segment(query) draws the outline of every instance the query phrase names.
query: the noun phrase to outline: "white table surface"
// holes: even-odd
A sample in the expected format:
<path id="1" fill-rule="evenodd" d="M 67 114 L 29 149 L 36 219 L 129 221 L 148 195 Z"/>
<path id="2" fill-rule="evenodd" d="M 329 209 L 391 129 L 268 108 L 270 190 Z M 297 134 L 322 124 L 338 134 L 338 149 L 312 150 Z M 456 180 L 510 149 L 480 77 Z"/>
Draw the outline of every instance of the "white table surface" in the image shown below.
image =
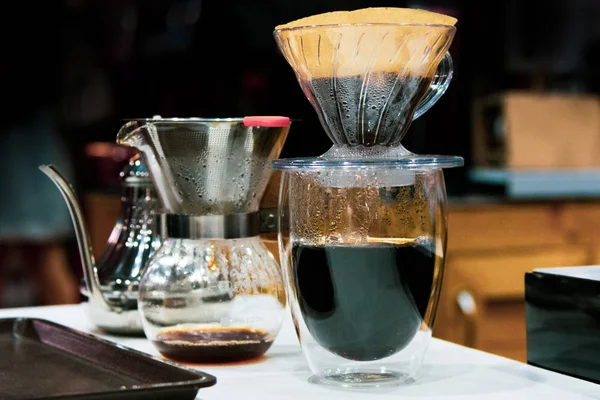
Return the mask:
<path id="1" fill-rule="evenodd" d="M 280 333 L 263 362 L 236 366 L 223 366 L 201 367 L 202 370 L 217 377 L 217 385 L 199 391 L 198 399 L 210 400 L 223 399 L 308 399 L 312 400 L 361 399 L 415 399 L 436 398 L 452 400 L 463 399 L 556 399 L 561 400 L 600 399 L 600 385 L 595 384 L 533 367 L 528 365 L 435 339 L 431 343 L 419 380 L 412 385 L 390 389 L 346 390 L 319 386 L 306 382 L 310 374 L 294 332 L 289 315 Z M 46 319 L 77 329 L 95 334 L 104 338 L 154 355 L 158 355 L 148 340 L 141 338 L 129 338 L 107 335 L 95 330 L 84 314 L 81 306 L 73 305 L 0 310 L 0 318 L 11 317 L 34 317 Z"/>

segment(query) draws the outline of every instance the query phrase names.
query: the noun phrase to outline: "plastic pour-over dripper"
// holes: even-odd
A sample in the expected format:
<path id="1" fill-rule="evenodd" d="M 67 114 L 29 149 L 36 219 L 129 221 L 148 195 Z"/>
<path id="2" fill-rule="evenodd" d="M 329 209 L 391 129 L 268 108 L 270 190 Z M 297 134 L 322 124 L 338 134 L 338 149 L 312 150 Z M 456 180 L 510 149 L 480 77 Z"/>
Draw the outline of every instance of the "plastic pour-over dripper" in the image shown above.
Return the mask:
<path id="1" fill-rule="evenodd" d="M 304 26 L 279 29 L 274 33 L 278 46 L 294 71 L 303 91 L 315 110 L 325 131 L 335 146 L 323 158 L 397 158 L 411 154 L 399 145 L 412 121 L 433 106 L 446 90 L 452 78 L 452 60 L 447 52 L 455 32 L 454 26 L 407 23 L 383 23 Z"/>

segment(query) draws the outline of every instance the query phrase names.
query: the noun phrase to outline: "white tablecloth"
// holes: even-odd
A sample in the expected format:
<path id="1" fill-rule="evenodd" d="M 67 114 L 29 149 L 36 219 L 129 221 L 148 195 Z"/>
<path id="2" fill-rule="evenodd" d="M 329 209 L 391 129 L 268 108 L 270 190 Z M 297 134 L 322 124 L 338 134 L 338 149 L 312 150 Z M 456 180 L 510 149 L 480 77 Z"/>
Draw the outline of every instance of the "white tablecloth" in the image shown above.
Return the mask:
<path id="1" fill-rule="evenodd" d="M 307 382 L 310 373 L 303 357 L 289 315 L 280 333 L 263 362 L 234 366 L 201 367 L 204 371 L 218 377 L 217 385 L 199 391 L 198 399 L 210 400 L 225 399 L 308 399 L 312 400 L 361 399 L 414 399 L 437 398 L 450 400 L 467 399 L 528 399 L 561 400 L 600 399 L 600 386 L 595 384 L 547 371 L 489 354 L 435 339 L 431 343 L 419 380 L 412 385 L 390 389 L 346 390 L 315 385 Z M 35 317 L 49 320 L 103 337 L 107 339 L 154 355 L 158 355 L 148 340 L 141 338 L 127 338 L 107 335 L 97 331 L 87 319 L 80 306 L 52 306 L 44 307 L 0 310 L 0 318 L 11 317 Z"/>

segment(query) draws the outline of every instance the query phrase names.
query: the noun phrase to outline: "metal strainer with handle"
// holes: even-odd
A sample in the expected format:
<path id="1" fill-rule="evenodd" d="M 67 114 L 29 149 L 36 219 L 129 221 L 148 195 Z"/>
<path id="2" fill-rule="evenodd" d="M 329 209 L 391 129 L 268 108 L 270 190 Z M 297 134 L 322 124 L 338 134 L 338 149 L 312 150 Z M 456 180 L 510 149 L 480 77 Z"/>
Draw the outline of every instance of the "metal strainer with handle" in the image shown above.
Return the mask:
<path id="1" fill-rule="evenodd" d="M 142 154 L 166 213 L 185 215 L 224 215 L 248 213 L 258 211 L 260 201 L 269 179 L 271 161 L 279 156 L 290 127 L 290 119 L 286 117 L 253 117 L 222 119 L 187 118 L 155 118 L 130 121 L 122 127 L 116 140 L 120 144 L 136 147 Z"/>

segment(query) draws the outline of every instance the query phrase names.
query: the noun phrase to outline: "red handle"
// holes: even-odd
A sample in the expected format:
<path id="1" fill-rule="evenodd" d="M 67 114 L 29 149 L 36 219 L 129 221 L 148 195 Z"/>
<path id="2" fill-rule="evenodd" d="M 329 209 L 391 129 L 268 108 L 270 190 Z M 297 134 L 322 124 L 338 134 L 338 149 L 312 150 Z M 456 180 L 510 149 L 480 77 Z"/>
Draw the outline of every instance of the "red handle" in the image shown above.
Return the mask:
<path id="1" fill-rule="evenodd" d="M 290 124 L 290 118 L 281 116 L 248 116 L 243 119 L 244 126 L 274 127 L 288 127 Z"/>

